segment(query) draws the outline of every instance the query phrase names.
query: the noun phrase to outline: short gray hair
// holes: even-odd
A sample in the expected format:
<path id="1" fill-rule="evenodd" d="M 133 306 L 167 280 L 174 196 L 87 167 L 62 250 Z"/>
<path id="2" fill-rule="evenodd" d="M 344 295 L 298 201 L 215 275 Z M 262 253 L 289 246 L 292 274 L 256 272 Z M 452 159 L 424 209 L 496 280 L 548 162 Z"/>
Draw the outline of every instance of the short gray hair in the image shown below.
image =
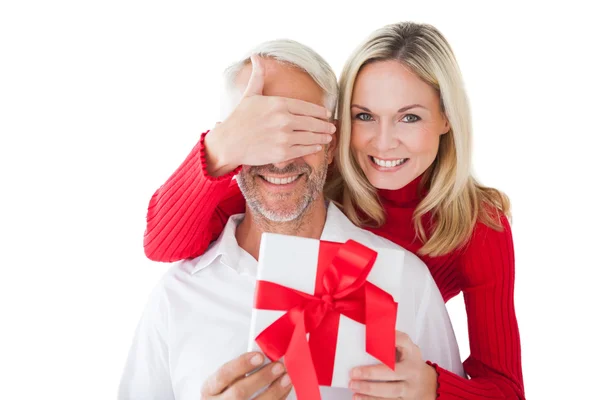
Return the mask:
<path id="1" fill-rule="evenodd" d="M 221 105 L 222 120 L 230 114 L 241 99 L 242 94 L 235 84 L 237 76 L 244 66 L 251 62 L 250 57 L 255 54 L 260 57 L 269 58 L 297 67 L 307 73 L 320 87 L 324 92 L 325 97 L 324 102 L 326 108 L 335 114 L 338 96 L 338 86 L 335 74 L 330 65 L 315 51 L 307 46 L 295 41 L 287 39 L 279 39 L 261 43 L 253 49 L 242 59 L 229 66 L 224 72 L 225 86 L 224 100 Z"/>

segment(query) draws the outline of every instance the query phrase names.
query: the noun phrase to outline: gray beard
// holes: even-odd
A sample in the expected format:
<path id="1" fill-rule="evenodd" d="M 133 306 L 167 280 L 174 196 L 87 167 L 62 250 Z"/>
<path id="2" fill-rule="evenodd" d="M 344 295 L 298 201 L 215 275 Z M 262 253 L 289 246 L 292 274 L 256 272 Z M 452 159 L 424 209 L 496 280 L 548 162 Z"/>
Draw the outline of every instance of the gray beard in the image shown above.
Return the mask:
<path id="1" fill-rule="evenodd" d="M 269 221 L 275 223 L 284 223 L 293 221 L 302 217 L 318 195 L 318 193 L 308 193 L 302 198 L 298 207 L 293 212 L 283 213 L 278 212 L 265 208 L 259 200 L 252 198 L 251 193 L 246 193 L 246 191 L 251 191 L 243 185 L 239 185 L 243 195 L 246 199 L 248 207 L 252 210 L 256 217 L 260 216 Z"/>
<path id="2" fill-rule="evenodd" d="M 307 224 L 311 222 L 312 211 L 317 204 L 316 202 L 311 201 L 296 218 L 288 220 L 277 220 L 269 219 L 266 215 L 251 209 L 253 214 L 253 220 L 258 228 L 263 232 L 275 233 L 289 235 L 297 236 L 299 231 L 303 230 Z"/>
<path id="3" fill-rule="evenodd" d="M 278 171 L 284 173 L 290 173 L 294 172 L 305 173 L 308 177 L 307 190 L 301 198 L 297 206 L 292 210 L 284 212 L 267 208 L 260 202 L 256 183 L 254 179 L 262 179 L 257 175 L 263 170 L 273 170 L 274 166 L 253 167 L 237 176 L 238 185 L 255 220 L 264 231 L 276 233 L 285 233 L 281 230 L 285 230 L 287 234 L 292 234 L 303 226 L 304 221 L 312 209 L 315 201 L 323 193 L 323 189 L 327 175 L 328 164 L 324 162 L 320 170 L 314 172 L 308 165 L 300 166 L 289 165 Z"/>

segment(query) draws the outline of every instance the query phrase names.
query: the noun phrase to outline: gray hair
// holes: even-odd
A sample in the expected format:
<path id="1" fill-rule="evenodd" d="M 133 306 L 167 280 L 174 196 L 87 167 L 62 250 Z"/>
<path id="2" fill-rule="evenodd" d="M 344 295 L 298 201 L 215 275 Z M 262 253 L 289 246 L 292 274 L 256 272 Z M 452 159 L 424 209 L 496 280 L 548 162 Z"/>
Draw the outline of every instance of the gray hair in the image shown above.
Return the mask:
<path id="1" fill-rule="evenodd" d="M 244 66 L 251 62 L 250 57 L 255 54 L 260 57 L 271 58 L 283 63 L 289 64 L 306 72 L 321 88 L 324 92 L 324 106 L 334 114 L 337 103 L 338 93 L 337 79 L 330 65 L 316 52 L 307 46 L 295 41 L 287 39 L 279 39 L 261 43 L 253 49 L 242 59 L 234 63 L 224 71 L 225 89 L 221 104 L 221 115 L 223 120 L 230 114 L 241 99 L 242 94 L 235 84 L 237 76 Z"/>

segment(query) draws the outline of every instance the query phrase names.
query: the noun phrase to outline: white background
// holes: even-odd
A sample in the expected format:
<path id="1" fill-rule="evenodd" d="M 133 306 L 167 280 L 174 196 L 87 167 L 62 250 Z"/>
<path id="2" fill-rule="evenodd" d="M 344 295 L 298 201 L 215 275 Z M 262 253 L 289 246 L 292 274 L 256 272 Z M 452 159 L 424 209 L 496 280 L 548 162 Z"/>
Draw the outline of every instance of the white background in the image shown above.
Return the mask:
<path id="1" fill-rule="evenodd" d="M 599 122 L 598 14 L 583 2 L 570 1 L 555 5 L 522 1 L 494 6 L 484 2 L 365 1 L 355 2 L 298 1 L 252 2 L 63 1 L 6 1 L 0 7 L 0 399 L 114 399 L 131 338 L 148 294 L 169 265 L 146 261 L 142 246 L 146 207 L 152 194 L 178 166 L 203 132 L 217 121 L 221 72 L 229 63 L 263 40 L 288 37 L 303 42 L 321 53 L 339 74 L 347 56 L 371 31 L 387 23 L 410 20 L 435 24 L 452 43 L 464 75 L 474 115 L 476 175 L 484 184 L 500 188 L 510 196 L 514 206 L 513 226 L 517 263 L 516 304 L 522 340 L 522 361 L 528 399 L 579 399 L 598 391 L 599 323 L 598 277 L 599 220 L 597 208 Z M 464 358 L 469 354 L 464 307 L 461 296 L 448 304 Z"/>

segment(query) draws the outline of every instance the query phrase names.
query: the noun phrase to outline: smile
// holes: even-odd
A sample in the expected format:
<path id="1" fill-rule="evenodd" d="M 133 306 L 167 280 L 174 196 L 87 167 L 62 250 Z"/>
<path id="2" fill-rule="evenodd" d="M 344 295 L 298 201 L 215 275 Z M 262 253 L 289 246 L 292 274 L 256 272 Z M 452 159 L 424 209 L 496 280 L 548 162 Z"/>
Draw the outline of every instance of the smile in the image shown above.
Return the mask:
<path id="1" fill-rule="evenodd" d="M 370 160 L 375 164 L 381 167 L 388 168 L 390 168 L 398 166 L 403 164 L 409 160 L 409 158 L 404 158 L 389 160 L 385 160 L 377 158 L 373 156 L 369 156 Z"/>
<path id="2" fill-rule="evenodd" d="M 277 185 L 284 185 L 289 184 L 297 180 L 302 174 L 298 175 L 280 178 L 278 177 L 274 177 L 259 175 L 262 179 L 272 184 Z"/>

